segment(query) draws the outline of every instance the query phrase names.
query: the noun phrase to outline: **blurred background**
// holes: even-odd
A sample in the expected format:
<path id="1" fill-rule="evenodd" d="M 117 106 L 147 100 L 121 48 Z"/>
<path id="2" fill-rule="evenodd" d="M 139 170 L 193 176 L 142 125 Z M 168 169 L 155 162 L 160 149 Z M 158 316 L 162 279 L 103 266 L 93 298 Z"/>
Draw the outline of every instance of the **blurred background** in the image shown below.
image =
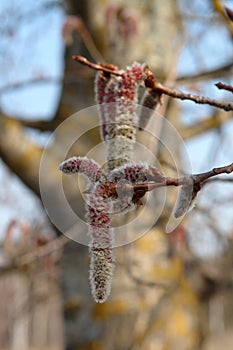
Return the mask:
<path id="1" fill-rule="evenodd" d="M 233 214 L 233 176 L 223 176 L 204 185 L 194 209 L 171 234 L 165 234 L 165 227 L 176 198 L 177 190 L 169 189 L 165 207 L 159 220 L 145 236 L 133 243 L 115 249 L 117 264 L 111 295 L 106 303 L 100 305 L 93 302 L 88 285 L 88 249 L 62 235 L 49 220 L 40 199 L 39 170 L 43 149 L 49 137 L 60 123 L 77 111 L 94 104 L 94 72 L 72 60 L 72 54 L 83 55 L 92 61 L 113 63 L 122 68 L 134 61 L 146 62 L 158 80 L 168 86 L 215 99 L 232 102 L 232 93 L 214 87 L 218 81 L 233 85 L 233 24 L 224 11 L 224 5 L 233 10 L 233 1 L 207 0 L 166 0 L 98 1 L 89 0 L 39 1 L 1 0 L 0 8 L 0 244 L 0 350 L 87 349 L 95 350 L 130 349 L 176 350 L 200 349 L 207 350 L 232 349 L 233 345 Z M 233 129 L 232 114 L 206 105 L 197 105 L 192 102 L 174 100 L 164 97 L 159 110 L 174 126 L 185 142 L 194 174 L 231 163 L 233 158 Z M 51 166 L 46 177 L 48 193 L 58 213 L 63 216 L 55 184 L 60 180 L 57 159 L 51 159 Z M 85 133 L 70 153 L 83 156 L 100 141 L 98 132 Z M 155 152 L 166 175 L 173 175 L 173 165 L 164 149 L 157 147 Z M 67 179 L 66 193 L 73 210 L 83 213 L 83 205 Z M 178 140 L 168 140 L 169 145 L 176 153 L 176 161 L 185 172 L 186 164 Z M 166 137 L 166 127 L 159 125 L 162 137 Z M 88 127 L 88 117 L 81 121 Z"/>

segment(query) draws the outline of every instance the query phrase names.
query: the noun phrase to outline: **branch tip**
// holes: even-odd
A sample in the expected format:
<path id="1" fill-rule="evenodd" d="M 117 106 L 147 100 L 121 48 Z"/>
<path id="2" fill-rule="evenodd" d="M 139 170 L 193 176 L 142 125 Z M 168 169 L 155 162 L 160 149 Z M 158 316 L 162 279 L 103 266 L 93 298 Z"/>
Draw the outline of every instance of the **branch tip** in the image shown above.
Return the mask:
<path id="1" fill-rule="evenodd" d="M 101 71 L 106 73 L 111 74 L 118 76 L 120 76 L 123 74 L 117 70 L 118 68 L 118 67 L 112 64 L 108 65 L 103 64 L 99 64 L 91 62 L 84 57 L 79 55 L 74 55 L 72 56 L 73 60 L 74 60 L 92 69 L 97 71 Z"/>

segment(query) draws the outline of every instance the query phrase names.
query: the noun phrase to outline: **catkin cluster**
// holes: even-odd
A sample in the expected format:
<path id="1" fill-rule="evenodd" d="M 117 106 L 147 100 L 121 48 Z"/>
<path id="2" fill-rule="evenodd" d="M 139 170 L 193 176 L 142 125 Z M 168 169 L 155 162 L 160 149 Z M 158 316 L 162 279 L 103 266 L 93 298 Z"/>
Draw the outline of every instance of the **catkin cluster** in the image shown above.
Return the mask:
<path id="1" fill-rule="evenodd" d="M 86 205 L 86 216 L 89 228 L 90 280 L 91 289 L 94 300 L 101 303 L 105 301 L 110 293 L 115 261 L 113 252 L 114 238 L 113 228 L 111 228 L 111 216 L 115 214 L 121 214 L 133 209 L 140 202 L 134 191 L 134 185 L 150 181 L 159 182 L 163 180 L 163 176 L 158 169 L 145 163 L 131 163 L 132 155 L 135 142 L 137 129 L 143 125 L 148 117 L 141 113 L 141 118 L 145 118 L 140 123 L 137 111 L 138 103 L 138 88 L 147 79 L 148 67 L 143 64 L 135 63 L 124 70 L 118 71 L 118 75 L 111 74 L 101 71 L 97 73 L 95 81 L 95 94 L 99 112 L 101 137 L 106 146 L 107 170 L 103 170 L 96 162 L 85 157 L 73 157 L 61 163 L 59 168 L 64 174 L 82 173 L 88 180 L 89 184 L 86 193 L 87 198 Z M 119 186 L 114 195 L 110 195 L 106 189 L 111 188 L 111 184 Z M 128 189 L 132 185 L 132 192 Z M 113 66 L 113 70 L 118 68 Z M 127 192 L 125 189 L 127 184 Z"/>

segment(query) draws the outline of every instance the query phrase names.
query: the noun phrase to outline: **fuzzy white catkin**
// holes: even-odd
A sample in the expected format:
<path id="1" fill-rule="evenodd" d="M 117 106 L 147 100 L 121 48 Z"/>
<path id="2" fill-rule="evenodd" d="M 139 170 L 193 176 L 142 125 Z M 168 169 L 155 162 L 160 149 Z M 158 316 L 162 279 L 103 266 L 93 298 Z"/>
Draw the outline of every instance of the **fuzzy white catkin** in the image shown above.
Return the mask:
<path id="1" fill-rule="evenodd" d="M 90 270 L 89 275 L 91 290 L 93 297 L 96 302 L 102 303 L 106 300 L 110 293 L 114 269 L 113 240 L 113 230 L 110 226 L 110 217 L 112 209 L 112 203 L 107 197 L 102 195 L 102 187 L 100 183 L 97 183 L 93 188 L 91 192 L 88 196 L 86 209 L 87 211 L 87 217 L 89 225 L 89 229 L 88 233 L 90 237 L 89 247 L 90 263 Z"/>
<path id="2" fill-rule="evenodd" d="M 94 249 L 93 246 L 94 242 L 90 242 L 90 268 L 89 277 L 92 295 L 96 303 L 101 303 L 105 302 L 109 295 L 110 294 L 113 275 L 115 266 L 114 259 L 113 251 L 112 247 L 105 248 L 101 249 Z"/>
<path id="3" fill-rule="evenodd" d="M 59 170 L 64 173 L 67 174 L 71 174 L 80 173 L 84 175 L 90 182 L 95 183 L 95 182 L 100 180 L 101 177 L 105 175 L 105 171 L 101 168 L 99 164 L 92 159 L 88 159 L 87 157 L 72 157 L 62 162 L 59 166 Z"/>

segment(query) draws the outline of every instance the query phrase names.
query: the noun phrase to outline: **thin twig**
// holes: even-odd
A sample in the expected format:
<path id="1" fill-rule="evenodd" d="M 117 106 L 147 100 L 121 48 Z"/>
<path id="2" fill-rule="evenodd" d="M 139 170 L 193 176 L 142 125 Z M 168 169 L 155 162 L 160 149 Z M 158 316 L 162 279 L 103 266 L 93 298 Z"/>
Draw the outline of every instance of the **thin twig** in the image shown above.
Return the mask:
<path id="1" fill-rule="evenodd" d="M 92 69 L 99 71 L 102 71 L 106 73 L 115 75 L 120 76 L 122 75 L 122 73 L 118 71 L 116 66 L 112 65 L 99 64 L 93 63 L 89 61 L 84 57 L 79 55 L 73 55 L 72 58 L 76 61 L 91 68 Z"/>
<path id="2" fill-rule="evenodd" d="M 212 170 L 211 170 L 207 172 L 193 175 L 193 179 L 194 177 L 195 181 L 197 181 L 201 182 L 201 183 L 207 180 L 212 177 L 222 174 L 229 174 L 233 172 L 233 163 L 230 164 L 222 167 L 213 168 Z"/>
<path id="3" fill-rule="evenodd" d="M 226 102 L 224 101 L 220 101 L 206 97 L 183 92 L 178 90 L 172 89 L 168 87 L 163 86 L 161 83 L 155 82 L 154 85 L 153 90 L 169 96 L 175 98 L 182 100 L 189 100 L 194 102 L 198 104 L 206 104 L 222 109 L 226 111 L 233 111 L 233 103 Z"/>
<path id="4" fill-rule="evenodd" d="M 192 181 L 194 187 L 199 189 L 204 182 L 213 177 L 222 174 L 229 174 L 233 172 L 233 163 L 230 164 L 222 167 L 214 168 L 207 172 L 197 174 L 193 174 L 178 178 L 172 177 L 165 177 L 163 181 L 159 182 L 155 182 L 136 184 L 128 185 L 130 184 L 109 183 L 105 183 L 106 193 L 110 196 L 116 196 L 120 188 L 122 192 L 132 191 L 132 187 L 137 199 L 142 198 L 146 192 L 153 190 L 157 188 L 168 186 L 175 186 L 175 187 L 184 185 L 188 185 Z"/>
<path id="5" fill-rule="evenodd" d="M 223 83 L 219 82 L 214 85 L 219 89 L 221 89 L 229 91 L 233 93 L 233 86 L 231 85 L 227 85 Z"/>

